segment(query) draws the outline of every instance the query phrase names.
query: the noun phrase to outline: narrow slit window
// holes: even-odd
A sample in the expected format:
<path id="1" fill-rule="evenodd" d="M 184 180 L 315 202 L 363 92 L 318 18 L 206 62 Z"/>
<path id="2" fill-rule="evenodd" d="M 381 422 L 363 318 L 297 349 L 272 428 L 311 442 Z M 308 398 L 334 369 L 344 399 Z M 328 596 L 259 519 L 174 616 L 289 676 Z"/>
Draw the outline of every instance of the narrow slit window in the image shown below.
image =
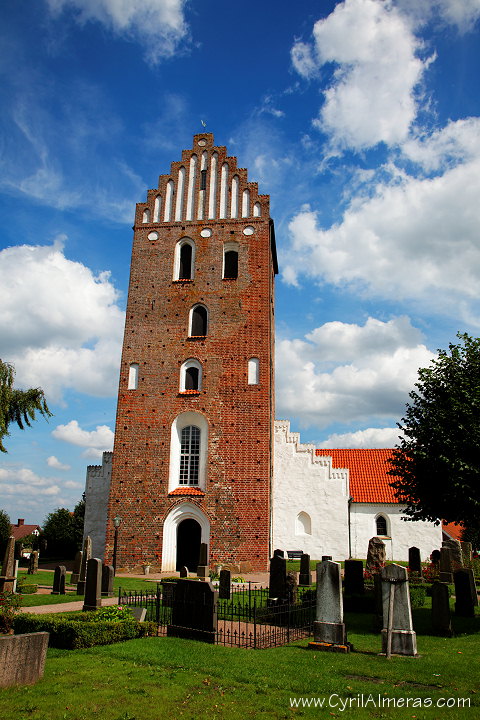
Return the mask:
<path id="1" fill-rule="evenodd" d="M 179 279 L 191 279 L 192 275 L 192 248 L 190 244 L 186 243 L 181 247 L 180 254 L 180 258 Z"/>
<path id="2" fill-rule="evenodd" d="M 203 306 L 199 305 L 194 307 L 191 313 L 191 324 L 189 336 L 192 337 L 203 337 L 207 335 L 207 309 Z"/>
<path id="3" fill-rule="evenodd" d="M 259 358 L 250 358 L 248 361 L 248 384 L 253 385 L 259 384 Z"/>
<path id="4" fill-rule="evenodd" d="M 132 390 L 136 390 L 138 387 L 138 379 L 139 365 L 136 363 L 132 363 L 129 367 L 128 385 L 128 389 Z"/>
<path id="5" fill-rule="evenodd" d="M 201 171 L 200 186 L 200 190 L 206 190 L 206 183 L 207 175 L 207 171 L 206 169 L 202 169 Z"/>
<path id="6" fill-rule="evenodd" d="M 196 367 L 188 367 L 185 372 L 185 390 L 199 390 L 199 369 Z"/>
<path id="7" fill-rule="evenodd" d="M 230 249 L 225 251 L 224 258 L 224 279 L 236 279 L 238 276 L 238 251 Z"/>

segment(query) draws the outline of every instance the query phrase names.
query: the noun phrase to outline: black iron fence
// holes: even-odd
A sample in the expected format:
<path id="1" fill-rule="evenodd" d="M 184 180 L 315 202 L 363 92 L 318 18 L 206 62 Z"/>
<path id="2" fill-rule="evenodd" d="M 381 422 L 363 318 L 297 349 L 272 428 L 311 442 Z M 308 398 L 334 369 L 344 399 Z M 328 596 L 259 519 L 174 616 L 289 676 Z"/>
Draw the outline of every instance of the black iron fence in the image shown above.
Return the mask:
<path id="1" fill-rule="evenodd" d="M 269 589 L 252 583 L 241 586 L 231 586 L 230 597 L 218 599 L 213 610 L 212 624 L 208 623 L 208 632 L 203 639 L 225 645 L 249 648 L 266 648 L 285 644 L 313 634 L 313 625 L 316 605 L 315 594 L 310 588 L 300 588 L 296 596 L 289 601 L 280 601 L 269 597 Z M 160 635 L 171 634 L 202 639 L 202 633 L 198 628 L 199 606 L 185 599 L 181 599 L 181 607 L 175 606 L 175 582 L 158 583 L 155 592 L 125 592 L 120 589 L 118 601 L 120 605 L 146 608 L 147 612 L 146 619 L 157 623 Z"/>

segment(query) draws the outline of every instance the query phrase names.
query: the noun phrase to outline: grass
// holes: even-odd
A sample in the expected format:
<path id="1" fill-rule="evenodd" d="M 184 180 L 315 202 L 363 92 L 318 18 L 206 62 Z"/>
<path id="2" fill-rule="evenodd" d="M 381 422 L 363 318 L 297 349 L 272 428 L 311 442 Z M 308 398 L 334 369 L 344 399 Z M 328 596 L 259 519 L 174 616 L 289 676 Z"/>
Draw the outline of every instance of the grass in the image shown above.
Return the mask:
<path id="1" fill-rule="evenodd" d="M 307 640 L 289 646 L 259 651 L 228 648 L 172 638 L 151 638 L 74 651 L 49 650 L 44 677 L 36 686 L 6 689 L 0 692 L 0 717 L 5 720 L 155 720 L 174 717 L 201 720 L 239 720 L 245 718 L 353 718 L 357 719 L 400 718 L 463 720 L 480 717 L 480 683 L 478 658 L 480 618 L 464 621 L 462 627 L 467 633 L 448 639 L 420 634 L 427 628 L 428 609 L 414 612 L 415 626 L 419 628 L 417 640 L 420 658 L 394 657 L 389 661 L 379 656 L 380 636 L 372 633 L 370 615 L 346 614 L 349 639 L 357 651 L 346 656 L 307 650 Z M 334 707 L 290 707 L 290 698 L 323 698 Z M 436 708 L 435 704 L 439 698 L 468 698 L 471 708 Z M 410 707 L 378 707 L 379 698 L 409 699 Z M 411 707 L 415 698 L 432 698 L 432 708 Z M 352 706 L 342 711 L 340 703 L 351 700 Z M 358 707 L 361 695 L 367 707 Z"/>

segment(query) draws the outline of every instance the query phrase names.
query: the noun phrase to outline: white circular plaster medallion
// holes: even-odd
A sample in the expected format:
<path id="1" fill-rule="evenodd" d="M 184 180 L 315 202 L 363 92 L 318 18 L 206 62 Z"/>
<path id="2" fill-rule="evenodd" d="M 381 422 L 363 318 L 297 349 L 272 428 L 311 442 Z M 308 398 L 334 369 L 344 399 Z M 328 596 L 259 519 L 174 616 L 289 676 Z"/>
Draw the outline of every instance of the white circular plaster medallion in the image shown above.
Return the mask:
<path id="1" fill-rule="evenodd" d="M 255 230 L 253 226 L 246 226 L 243 230 L 243 234 L 249 236 L 254 234 Z"/>
<path id="2" fill-rule="evenodd" d="M 209 228 L 203 228 L 200 233 L 201 236 L 204 237 L 211 237 L 212 233 L 212 230 Z"/>
<path id="3" fill-rule="evenodd" d="M 152 241 L 157 240 L 159 236 L 158 233 L 153 231 L 148 234 L 148 239 Z"/>

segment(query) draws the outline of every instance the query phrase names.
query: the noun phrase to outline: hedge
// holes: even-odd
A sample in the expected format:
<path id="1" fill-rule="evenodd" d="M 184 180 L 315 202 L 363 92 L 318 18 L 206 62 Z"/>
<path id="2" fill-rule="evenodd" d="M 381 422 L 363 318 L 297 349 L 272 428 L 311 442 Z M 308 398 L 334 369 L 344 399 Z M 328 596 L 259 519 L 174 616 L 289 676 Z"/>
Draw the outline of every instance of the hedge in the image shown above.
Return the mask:
<path id="1" fill-rule="evenodd" d="M 132 639 L 157 635 L 157 625 L 152 622 L 139 622 L 132 620 L 116 622 L 112 621 L 95 622 L 91 620 L 93 612 L 85 612 L 81 613 L 49 614 L 40 615 L 23 613 L 16 616 L 14 623 L 14 634 L 45 631 L 50 633 L 49 646 L 64 649 L 77 649 L 109 644 Z"/>
<path id="2" fill-rule="evenodd" d="M 17 592 L 20 594 L 24 595 L 37 593 L 38 589 L 38 585 L 36 584 L 17 584 Z"/>

